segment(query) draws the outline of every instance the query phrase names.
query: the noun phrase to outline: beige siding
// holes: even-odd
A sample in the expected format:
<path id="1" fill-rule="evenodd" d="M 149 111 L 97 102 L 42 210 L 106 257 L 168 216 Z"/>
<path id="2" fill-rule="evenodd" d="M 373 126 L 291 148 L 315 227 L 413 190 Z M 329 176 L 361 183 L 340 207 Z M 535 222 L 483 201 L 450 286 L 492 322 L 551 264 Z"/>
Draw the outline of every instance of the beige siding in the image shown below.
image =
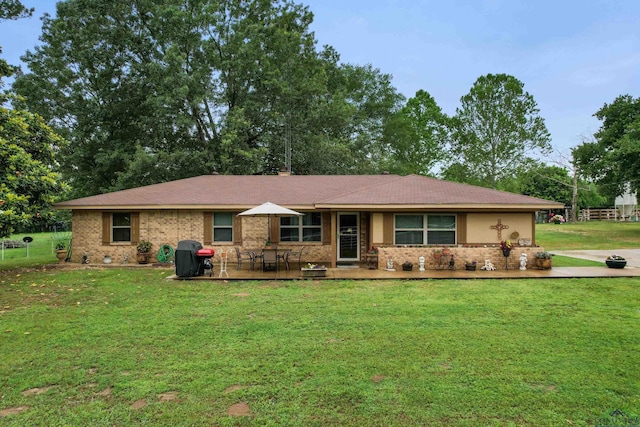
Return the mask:
<path id="1" fill-rule="evenodd" d="M 467 214 L 466 243 L 473 244 L 499 243 L 500 240 L 512 240 L 511 235 L 516 231 L 519 235 L 519 239 L 533 239 L 534 221 L 534 215 L 528 213 L 471 213 Z M 502 239 L 499 239 L 497 230 L 490 227 L 498 225 L 498 219 L 500 219 L 503 226 L 509 227 L 501 231 Z"/>
<path id="2" fill-rule="evenodd" d="M 372 245 L 378 246 L 382 244 L 384 240 L 384 214 L 380 213 L 372 213 L 372 234 L 371 238 L 372 242 Z"/>

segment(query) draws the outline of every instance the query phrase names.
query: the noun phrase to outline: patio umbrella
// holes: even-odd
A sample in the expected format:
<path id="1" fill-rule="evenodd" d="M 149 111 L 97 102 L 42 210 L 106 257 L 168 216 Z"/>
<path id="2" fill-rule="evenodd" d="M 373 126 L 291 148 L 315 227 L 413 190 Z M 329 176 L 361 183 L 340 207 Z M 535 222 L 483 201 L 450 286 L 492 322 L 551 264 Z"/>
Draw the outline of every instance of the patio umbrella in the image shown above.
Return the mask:
<path id="1" fill-rule="evenodd" d="M 287 216 L 300 216 L 305 215 L 295 211 L 270 202 L 265 202 L 265 203 L 245 211 L 238 214 L 238 216 L 267 216 L 268 220 L 268 239 L 270 242 L 270 233 L 271 229 L 270 224 L 270 220 L 272 216 L 276 217 Z"/>

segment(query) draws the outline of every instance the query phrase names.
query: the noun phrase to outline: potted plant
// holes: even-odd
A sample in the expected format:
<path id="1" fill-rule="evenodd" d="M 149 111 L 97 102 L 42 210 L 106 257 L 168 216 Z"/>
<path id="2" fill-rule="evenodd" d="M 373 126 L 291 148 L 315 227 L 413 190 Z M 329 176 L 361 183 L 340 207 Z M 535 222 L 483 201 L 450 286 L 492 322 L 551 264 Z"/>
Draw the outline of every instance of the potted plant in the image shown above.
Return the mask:
<path id="1" fill-rule="evenodd" d="M 309 263 L 308 262 L 307 267 L 301 268 L 302 276 L 304 278 L 326 277 L 327 270 L 325 265 L 321 265 Z"/>
<path id="2" fill-rule="evenodd" d="M 610 268 L 615 268 L 620 269 L 625 267 L 627 263 L 626 259 L 624 257 L 614 254 L 613 254 L 606 258 L 606 265 Z"/>
<path id="3" fill-rule="evenodd" d="M 143 264 L 148 263 L 152 246 L 152 243 L 146 240 L 141 240 L 137 246 L 137 253 L 136 258 L 138 263 Z"/>
<path id="4" fill-rule="evenodd" d="M 510 240 L 505 240 L 507 241 L 501 241 L 500 244 L 501 249 L 503 254 L 503 256 L 508 257 L 512 248 L 512 244 Z"/>
<path id="5" fill-rule="evenodd" d="M 548 252 L 544 251 L 539 251 L 541 252 L 536 252 L 535 257 L 536 261 L 536 265 L 538 269 L 547 270 L 552 268 L 552 254 Z"/>
<path id="6" fill-rule="evenodd" d="M 377 247 L 373 246 L 367 251 L 366 256 L 366 260 L 368 268 L 369 269 L 377 269 L 378 267 L 378 251 Z"/>
<path id="7" fill-rule="evenodd" d="M 465 269 L 469 271 L 475 271 L 477 266 L 477 263 L 474 259 L 473 261 L 469 261 L 465 262 Z"/>
<path id="8" fill-rule="evenodd" d="M 560 224 L 566 222 L 565 217 L 564 219 L 563 215 L 556 215 L 552 214 L 549 219 L 550 224 L 551 223 Z"/>
<path id="9" fill-rule="evenodd" d="M 67 256 L 68 252 L 64 243 L 62 242 L 58 242 L 55 247 L 56 251 L 56 255 L 59 264 L 62 264 L 65 260 Z"/>
<path id="10" fill-rule="evenodd" d="M 409 260 L 406 260 L 402 265 L 402 270 L 405 271 L 412 271 L 413 265 Z"/>

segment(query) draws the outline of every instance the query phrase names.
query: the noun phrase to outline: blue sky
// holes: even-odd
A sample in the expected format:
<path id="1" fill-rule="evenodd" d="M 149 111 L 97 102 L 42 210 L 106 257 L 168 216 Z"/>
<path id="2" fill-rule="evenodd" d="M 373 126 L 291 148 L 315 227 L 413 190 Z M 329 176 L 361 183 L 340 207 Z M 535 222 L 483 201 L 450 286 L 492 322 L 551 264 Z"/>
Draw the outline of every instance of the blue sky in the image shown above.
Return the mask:
<path id="1" fill-rule="evenodd" d="M 319 45 L 330 44 L 340 53 L 342 61 L 361 65 L 369 64 L 393 76 L 393 84 L 408 98 L 421 89 L 430 93 L 447 114 L 453 115 L 461 97 L 468 93 L 477 78 L 488 73 L 506 73 L 514 76 L 524 83 L 526 90 L 533 95 L 550 131 L 555 149 L 565 154 L 585 136 L 589 137 L 598 129 L 600 122 L 592 116 L 605 103 L 611 102 L 620 94 L 640 95 L 640 1 L 635 0 L 388 0 L 297 0 L 309 6 L 315 17 L 312 27 Z M 40 20 L 36 18 L 0 23 L 0 45 L 3 49 L 2 57 L 14 65 L 20 63 L 19 56 L 36 45 L 41 31 Z M 25 5 L 35 7 L 37 17 L 44 12 L 55 13 L 55 0 L 22 0 Z"/>

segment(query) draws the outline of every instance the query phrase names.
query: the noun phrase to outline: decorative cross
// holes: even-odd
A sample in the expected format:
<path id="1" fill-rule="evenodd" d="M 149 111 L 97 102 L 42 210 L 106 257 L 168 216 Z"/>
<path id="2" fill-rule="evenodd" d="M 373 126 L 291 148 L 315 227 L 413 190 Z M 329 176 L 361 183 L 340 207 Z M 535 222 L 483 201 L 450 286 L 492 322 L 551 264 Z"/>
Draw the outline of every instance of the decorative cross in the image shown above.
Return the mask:
<path id="1" fill-rule="evenodd" d="M 497 221 L 497 225 L 493 225 L 489 227 L 492 229 L 493 229 L 497 230 L 498 234 L 498 238 L 501 242 L 502 240 L 502 230 L 507 229 L 510 227 L 507 225 L 503 225 L 501 220 L 500 217 Z"/>

